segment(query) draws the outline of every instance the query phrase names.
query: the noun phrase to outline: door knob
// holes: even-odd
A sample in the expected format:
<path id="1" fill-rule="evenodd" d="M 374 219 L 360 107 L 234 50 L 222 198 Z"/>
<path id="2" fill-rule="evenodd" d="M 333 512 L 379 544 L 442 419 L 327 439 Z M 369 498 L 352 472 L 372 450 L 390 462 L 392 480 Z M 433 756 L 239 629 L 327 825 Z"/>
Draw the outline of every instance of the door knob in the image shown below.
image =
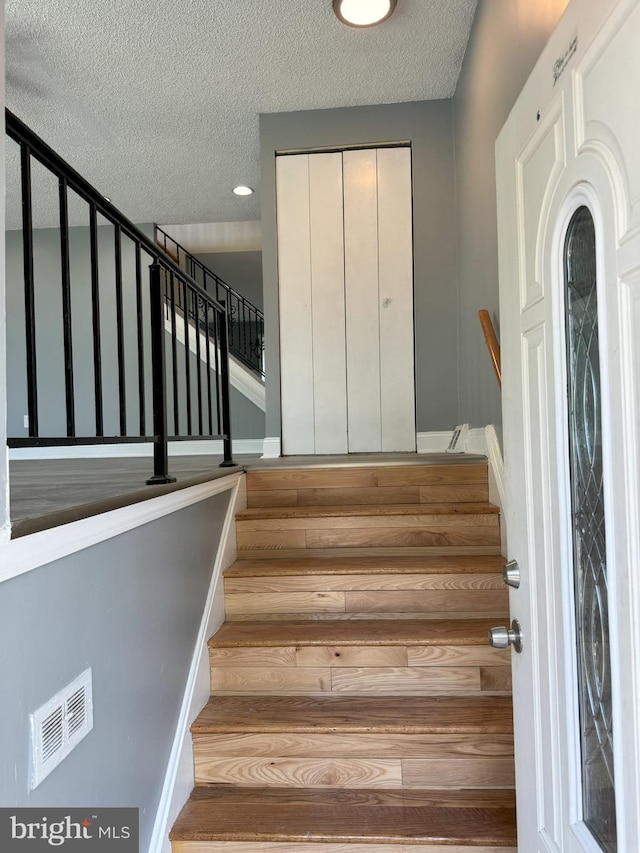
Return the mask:
<path id="1" fill-rule="evenodd" d="M 520 569 L 516 560 L 512 560 L 504 564 L 502 573 L 502 577 L 505 584 L 513 588 L 518 589 L 520 585 Z"/>
<path id="2" fill-rule="evenodd" d="M 512 645 L 517 653 L 521 652 L 523 648 L 521 626 L 517 620 L 513 620 L 511 624 L 511 629 L 504 626 L 491 628 L 488 633 L 488 640 L 490 645 L 495 648 L 505 649 Z"/>

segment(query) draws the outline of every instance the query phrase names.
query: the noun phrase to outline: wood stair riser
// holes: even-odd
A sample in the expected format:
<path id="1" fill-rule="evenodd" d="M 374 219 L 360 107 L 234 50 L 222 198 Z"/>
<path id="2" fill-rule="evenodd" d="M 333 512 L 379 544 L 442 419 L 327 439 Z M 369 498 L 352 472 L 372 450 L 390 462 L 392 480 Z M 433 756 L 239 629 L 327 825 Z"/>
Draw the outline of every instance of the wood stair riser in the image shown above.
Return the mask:
<path id="1" fill-rule="evenodd" d="M 301 506 L 385 504 L 407 504 L 488 501 L 487 464 L 480 463 L 471 465 L 403 466 L 401 471 L 398 467 L 374 467 L 263 471 L 250 471 L 247 475 L 247 495 L 248 507 Z"/>
<path id="2" fill-rule="evenodd" d="M 511 687 L 510 652 L 475 646 L 315 646 L 289 647 L 210 649 L 211 687 L 213 694 L 290 694 L 313 695 L 319 693 L 337 694 L 430 695 L 492 693 L 509 694 Z"/>
<path id="3" fill-rule="evenodd" d="M 480 588 L 444 589 L 404 588 L 400 590 L 353 590 L 347 591 L 318 589 L 301 592 L 281 592 L 229 593 L 225 595 L 225 610 L 227 620 L 283 614 L 298 618 L 320 614 L 361 614 L 365 616 L 372 614 L 433 614 L 447 617 L 454 614 L 487 614 L 507 618 L 509 611 L 508 592 L 501 583 L 501 588 Z M 482 577 L 479 582 L 486 583 L 486 578 Z"/>
<path id="4" fill-rule="evenodd" d="M 442 618 L 454 613 L 472 615 L 483 612 L 508 616 L 508 595 L 501 576 L 502 559 L 494 557 L 452 557 L 413 558 L 289 559 L 239 560 L 225 575 L 226 618 L 230 620 L 273 619 L 290 617 L 294 613 L 296 619 L 319 618 L 376 618 L 380 615 L 387 618 L 421 614 L 427 618 Z"/>
<path id="5" fill-rule="evenodd" d="M 295 549 L 406 547 L 500 546 L 499 518 L 496 513 L 482 513 L 448 515 L 419 513 L 415 515 L 395 515 L 325 516 L 321 515 L 296 518 L 240 518 L 236 523 L 238 551 Z"/>
<path id="6" fill-rule="evenodd" d="M 513 786 L 513 740 L 511 736 L 482 735 L 342 734 L 302 735 L 270 734 L 198 735 L 194 740 L 194 749 L 197 784 L 214 783 L 218 784 L 287 786 L 325 788 L 429 788 L 494 787 L 505 788 Z"/>
<path id="7" fill-rule="evenodd" d="M 366 789 L 438 789 L 471 787 L 475 789 L 492 788 L 508 788 L 514 786 L 514 762 L 511 756 L 506 758 L 462 759 L 399 759 L 263 758 L 242 759 L 238 757 L 218 758 L 207 761 L 196 771 L 196 784 L 229 784 L 243 786 L 335 788 Z"/>

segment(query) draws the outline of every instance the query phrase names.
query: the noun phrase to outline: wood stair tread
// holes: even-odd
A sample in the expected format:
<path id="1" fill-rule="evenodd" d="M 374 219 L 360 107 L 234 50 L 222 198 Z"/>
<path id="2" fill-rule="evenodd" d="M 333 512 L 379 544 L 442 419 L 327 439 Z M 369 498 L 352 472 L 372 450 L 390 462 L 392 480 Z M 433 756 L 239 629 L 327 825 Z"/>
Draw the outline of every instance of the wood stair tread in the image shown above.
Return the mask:
<path id="1" fill-rule="evenodd" d="M 401 574 L 497 573 L 501 573 L 504 560 L 500 555 L 489 555 L 427 556 L 421 557 L 403 556 L 353 557 L 335 556 L 330 553 L 323 557 L 295 558 L 283 558 L 239 559 L 223 572 L 226 578 L 241 577 L 256 577 L 306 575 Z"/>
<path id="2" fill-rule="evenodd" d="M 499 507 L 487 502 L 453 503 L 367 505 L 369 504 L 350 506 L 325 506 L 263 507 L 242 510 L 235 516 L 239 522 L 260 519 L 281 519 L 327 517 L 389 516 L 407 515 L 411 516 L 499 514 Z"/>
<path id="3" fill-rule="evenodd" d="M 389 646 L 396 645 L 486 645 L 488 630 L 495 625 L 495 617 L 475 619 L 412 619 L 380 620 L 357 619 L 349 620 L 225 622 L 218 631 L 209 641 L 209 648 L 266 647 L 325 645 Z"/>
<path id="4" fill-rule="evenodd" d="M 264 733 L 370 733 L 437 734 L 513 734 L 512 698 L 505 696 L 426 697 L 420 696 L 386 697 L 342 696 L 252 696 L 212 696 L 192 725 L 191 730 L 194 735 L 203 734 L 255 732 Z"/>
<path id="5" fill-rule="evenodd" d="M 399 843 L 466 844 L 478 846 L 516 847 L 515 807 L 512 792 L 495 791 L 485 792 L 420 792 L 327 790 L 241 789 L 225 786 L 203 786 L 195 789 L 171 832 L 171 841 L 278 841 L 286 843 L 321 842 Z"/>

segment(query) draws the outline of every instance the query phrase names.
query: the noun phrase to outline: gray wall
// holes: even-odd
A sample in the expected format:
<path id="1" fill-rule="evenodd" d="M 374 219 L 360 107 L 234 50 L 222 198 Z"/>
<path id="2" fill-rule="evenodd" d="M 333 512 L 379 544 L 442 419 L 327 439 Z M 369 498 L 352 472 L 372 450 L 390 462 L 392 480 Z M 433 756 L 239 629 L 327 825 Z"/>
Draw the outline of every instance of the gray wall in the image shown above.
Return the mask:
<path id="1" fill-rule="evenodd" d="M 40 434 L 47 436 L 66 435 L 61 283 L 60 234 L 59 229 L 35 229 L 34 234 L 34 273 Z M 90 245 L 88 227 L 72 227 L 70 231 L 70 257 L 76 425 L 77 435 L 95 435 Z M 7 317 L 8 393 L 8 434 L 13 437 L 27 436 L 22 419 L 27 412 L 22 231 L 7 231 L 6 236 Z M 117 353 L 115 294 L 114 239 L 112 225 L 98 227 L 98 242 L 101 330 L 101 344 L 105 434 L 119 434 L 118 410 Z M 127 402 L 127 426 L 132 435 L 139 430 L 135 282 L 135 257 L 133 243 L 122 238 L 123 292 Z M 147 386 L 150 390 L 150 361 L 148 307 L 148 275 L 149 257 L 143 254 L 143 304 L 146 338 L 145 354 Z M 147 424 L 151 426 L 151 399 L 148 393 L 146 412 Z"/>
<path id="2" fill-rule="evenodd" d="M 232 386 L 231 391 L 231 417 L 232 435 L 234 439 L 265 439 L 265 413 Z"/>
<path id="3" fill-rule="evenodd" d="M 36 229 L 34 233 L 34 262 L 40 435 L 49 437 L 66 435 L 59 229 Z M 95 435 L 91 278 L 89 230 L 86 226 L 70 228 L 70 245 L 76 434 L 86 436 Z M 23 419 L 27 409 L 22 240 L 22 231 L 7 231 L 6 236 L 6 270 L 8 435 L 15 438 L 28 435 Z M 105 435 L 119 435 L 114 255 L 113 227 L 106 225 L 98 228 L 102 368 Z M 128 434 L 135 435 L 139 430 L 139 414 L 134 245 L 123 237 L 122 248 L 127 420 Z M 264 438 L 264 414 L 238 392 L 232 389 L 231 400 L 233 433 L 235 438 Z M 151 259 L 143 252 L 143 315 L 146 400 L 145 413 L 148 434 L 152 426 L 151 366 L 147 270 Z M 196 398 L 195 371 L 192 364 L 192 397 L 194 408 Z M 141 225 L 142 230 L 152 236 L 153 225 Z M 184 362 L 184 351 L 180 347 L 179 361 Z M 183 417 L 181 433 L 185 431 L 187 419 Z M 182 388 L 183 410 L 186 397 Z M 169 406 L 171 390 L 169 381 Z"/>
<path id="4" fill-rule="evenodd" d="M 500 393 L 485 345 L 477 315 L 478 309 L 487 308 L 499 333 L 498 300 L 498 271 L 494 148 L 496 139 L 519 93 L 567 3 L 567 0 L 479 0 L 470 39 L 453 101 L 454 116 L 459 288 L 459 352 L 460 422 L 469 422 L 472 426 L 501 425 L 501 402 Z"/>
<path id="5" fill-rule="evenodd" d="M 280 436 L 279 342 L 275 204 L 275 152 L 296 149 L 308 150 L 325 147 L 341 148 L 346 146 L 408 141 L 412 143 L 414 208 L 414 255 L 417 409 L 417 430 L 422 431 L 448 429 L 456 425 L 458 416 L 456 323 L 457 289 L 455 242 L 453 151 L 451 101 L 436 101 L 260 115 L 262 224 L 263 228 L 263 281 L 265 316 L 267 394 L 266 431 L 267 436 Z"/>
<path id="6" fill-rule="evenodd" d="M 263 309 L 262 274 L 262 253 L 258 251 L 250 252 L 219 252 L 195 255 L 196 258 L 262 312 Z"/>
<path id="7" fill-rule="evenodd" d="M 0 713 L 0 806 L 129 807 L 140 807 L 141 851 L 147 849 L 199 627 L 230 491 L 4 583 L 0 589 L 0 682 L 2 686 Z M 33 792 L 29 792 L 29 714 L 89 666 L 93 671 L 94 729 Z"/>

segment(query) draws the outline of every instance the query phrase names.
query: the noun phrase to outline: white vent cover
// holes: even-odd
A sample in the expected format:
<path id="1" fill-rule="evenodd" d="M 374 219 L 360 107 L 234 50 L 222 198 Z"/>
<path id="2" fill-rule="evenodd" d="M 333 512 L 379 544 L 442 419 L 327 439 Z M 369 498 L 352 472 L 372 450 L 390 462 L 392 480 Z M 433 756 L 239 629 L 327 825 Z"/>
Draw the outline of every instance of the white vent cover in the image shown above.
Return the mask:
<path id="1" fill-rule="evenodd" d="M 92 675 L 90 667 L 46 703 L 30 715 L 32 755 L 31 789 L 37 787 L 47 776 L 93 728 L 92 681 Z"/>
<path id="2" fill-rule="evenodd" d="M 456 427 L 453 434 L 447 449 L 447 453 L 464 453 L 467 445 L 467 438 L 469 430 L 469 424 L 464 424 Z"/>

